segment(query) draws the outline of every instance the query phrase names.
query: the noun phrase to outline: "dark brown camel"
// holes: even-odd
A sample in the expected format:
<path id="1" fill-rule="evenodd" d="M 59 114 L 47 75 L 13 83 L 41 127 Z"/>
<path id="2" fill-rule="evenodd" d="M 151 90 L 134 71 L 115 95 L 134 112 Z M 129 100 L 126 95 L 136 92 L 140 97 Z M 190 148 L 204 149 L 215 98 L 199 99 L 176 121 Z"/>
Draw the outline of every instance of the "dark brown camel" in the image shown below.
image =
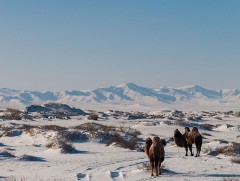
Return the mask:
<path id="1" fill-rule="evenodd" d="M 161 141 L 159 137 L 158 136 L 154 136 L 156 137 L 153 137 L 152 144 L 149 150 L 150 167 L 151 171 L 151 176 L 154 176 L 153 171 L 154 167 L 155 168 L 156 176 L 161 175 L 161 164 L 164 160 L 165 154 L 164 147 L 161 143 Z"/>
<path id="2" fill-rule="evenodd" d="M 186 131 L 186 140 L 188 144 L 195 144 L 196 146 L 196 155 L 195 157 L 201 156 L 200 155 L 202 144 L 202 135 L 201 135 L 196 127 L 193 127 L 192 131 L 191 132 L 189 128 L 189 131 Z"/>
<path id="3" fill-rule="evenodd" d="M 192 144 L 189 144 L 186 140 L 186 134 L 188 134 L 188 129 L 190 132 L 190 130 L 187 126 L 185 129 L 185 133 L 182 135 L 180 131 L 177 128 L 174 132 L 174 140 L 175 144 L 179 147 L 184 147 L 186 151 L 185 157 L 186 156 L 188 156 L 188 147 L 191 153 L 191 156 L 193 156 L 192 149 Z"/>

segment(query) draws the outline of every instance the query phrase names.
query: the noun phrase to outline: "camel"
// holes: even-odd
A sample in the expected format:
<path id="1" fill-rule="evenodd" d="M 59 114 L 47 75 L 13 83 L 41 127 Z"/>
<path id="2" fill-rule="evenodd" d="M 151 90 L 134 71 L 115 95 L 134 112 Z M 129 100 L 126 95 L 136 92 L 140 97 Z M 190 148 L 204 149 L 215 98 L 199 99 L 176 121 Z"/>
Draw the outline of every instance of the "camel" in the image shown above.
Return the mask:
<path id="1" fill-rule="evenodd" d="M 150 166 L 151 172 L 151 176 L 154 176 L 153 171 L 154 167 L 155 168 L 156 176 L 161 175 L 161 164 L 164 160 L 165 154 L 164 147 L 161 143 L 161 141 L 159 137 L 158 136 L 154 136 L 156 137 L 153 137 L 152 144 L 150 147 L 149 152 Z"/>
<path id="2" fill-rule="evenodd" d="M 190 131 L 190 129 L 186 131 L 186 133 L 185 137 L 188 144 L 195 144 L 196 146 L 196 156 L 194 157 L 199 157 L 200 155 L 202 144 L 202 135 L 201 135 L 196 127 L 193 127 L 192 131 Z"/>
<path id="3" fill-rule="evenodd" d="M 185 129 L 185 133 L 182 135 L 180 131 L 177 128 L 174 132 L 174 140 L 175 144 L 179 147 L 184 147 L 186 151 L 185 157 L 186 156 L 188 156 L 188 147 L 191 153 L 191 156 L 193 156 L 192 149 L 192 144 L 188 143 L 186 140 L 186 133 L 187 135 L 189 130 L 190 132 L 190 130 L 187 126 Z"/>

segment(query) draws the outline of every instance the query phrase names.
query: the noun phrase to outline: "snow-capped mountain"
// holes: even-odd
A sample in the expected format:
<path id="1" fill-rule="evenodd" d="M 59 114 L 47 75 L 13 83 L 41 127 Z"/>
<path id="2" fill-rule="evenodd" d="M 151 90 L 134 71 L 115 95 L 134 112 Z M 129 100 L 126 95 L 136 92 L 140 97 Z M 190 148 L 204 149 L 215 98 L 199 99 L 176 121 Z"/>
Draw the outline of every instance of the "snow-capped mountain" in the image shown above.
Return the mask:
<path id="1" fill-rule="evenodd" d="M 201 87 L 196 85 L 177 88 L 163 87 L 155 89 L 145 87 L 137 85 L 133 83 L 129 83 L 116 86 L 112 86 L 105 88 L 101 88 L 89 91 L 83 91 L 75 90 L 69 91 L 53 92 L 49 91 L 45 92 L 21 90 L 15 90 L 4 88 L 0 88 L 0 107 L 23 107 L 34 104 L 41 104 L 49 102 L 56 102 L 63 103 L 80 107 L 81 105 L 94 103 L 99 104 L 122 105 L 135 105 L 154 106 L 165 105 L 163 106 L 180 104 L 185 105 L 190 103 L 197 104 L 212 105 L 212 103 L 220 105 L 222 104 L 227 105 L 225 104 L 231 105 L 232 104 L 236 105 L 240 105 L 240 89 L 234 89 L 212 90 Z"/>

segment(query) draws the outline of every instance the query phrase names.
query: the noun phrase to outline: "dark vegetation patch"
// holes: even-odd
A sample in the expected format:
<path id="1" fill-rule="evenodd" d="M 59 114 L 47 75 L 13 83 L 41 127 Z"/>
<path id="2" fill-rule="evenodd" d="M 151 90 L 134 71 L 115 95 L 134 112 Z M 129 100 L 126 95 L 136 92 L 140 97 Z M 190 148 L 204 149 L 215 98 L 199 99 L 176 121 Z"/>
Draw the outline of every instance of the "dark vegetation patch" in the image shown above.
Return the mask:
<path id="1" fill-rule="evenodd" d="M 222 154 L 228 156 L 232 156 L 239 155 L 240 153 L 240 143 L 236 143 L 234 142 L 230 145 L 228 145 L 221 147 L 216 148 L 216 153 L 217 155 Z"/>
<path id="2" fill-rule="evenodd" d="M 123 148 L 127 148 L 131 150 L 133 150 L 137 148 L 138 148 L 139 144 L 138 146 L 138 139 L 135 137 L 133 137 L 128 140 L 125 139 L 120 135 L 116 133 L 117 134 L 112 135 L 112 136 L 108 142 L 107 141 L 107 146 L 108 146 L 114 143 L 119 146 Z"/>
<path id="3" fill-rule="evenodd" d="M 58 132 L 66 130 L 68 128 L 56 125 L 44 125 L 42 126 L 41 127 L 41 128 L 49 131 L 58 131 Z"/>
<path id="4" fill-rule="evenodd" d="M 229 143 L 229 141 L 222 139 L 215 139 L 212 141 L 219 141 L 220 143 L 227 144 Z"/>
<path id="5" fill-rule="evenodd" d="M 240 164 L 240 157 L 235 157 L 231 159 L 232 164 L 233 163 Z"/>
<path id="6" fill-rule="evenodd" d="M 214 125 L 205 123 L 203 124 L 199 124 L 199 127 L 206 130 L 210 131 L 217 126 Z"/>
<path id="7" fill-rule="evenodd" d="M 69 142 L 61 137 L 59 136 L 58 136 L 54 138 L 47 144 L 46 145 L 47 148 L 56 149 L 60 149 L 61 153 L 76 153 L 77 151 L 71 142 Z"/>
<path id="8" fill-rule="evenodd" d="M 222 179 L 222 181 L 240 181 L 240 179 L 238 178 L 226 178 Z"/>
<path id="9" fill-rule="evenodd" d="M 211 134 L 204 132 L 200 133 L 205 136 L 213 136 Z"/>
<path id="10" fill-rule="evenodd" d="M 89 119 L 87 120 L 98 120 L 99 116 L 97 113 L 93 113 L 89 114 L 87 118 Z"/>
<path id="11" fill-rule="evenodd" d="M 20 155 L 19 160 L 24 161 L 36 161 L 34 162 L 41 161 L 45 161 L 43 158 L 30 155 L 25 154 L 21 156 Z"/>
<path id="12" fill-rule="evenodd" d="M 16 157 L 16 156 L 7 150 L 3 150 L 5 151 L 0 151 L 0 156 L 4 157 L 8 157 L 12 158 Z"/>

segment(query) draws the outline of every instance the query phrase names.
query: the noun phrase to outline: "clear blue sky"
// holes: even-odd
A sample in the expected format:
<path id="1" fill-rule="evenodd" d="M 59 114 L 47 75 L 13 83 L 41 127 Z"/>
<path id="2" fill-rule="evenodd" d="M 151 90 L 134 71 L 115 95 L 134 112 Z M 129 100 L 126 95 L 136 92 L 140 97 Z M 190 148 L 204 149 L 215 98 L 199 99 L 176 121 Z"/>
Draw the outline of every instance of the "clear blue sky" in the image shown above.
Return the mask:
<path id="1" fill-rule="evenodd" d="M 42 90 L 52 90 L 91 89 L 131 82 L 145 86 L 156 88 L 162 86 L 171 86 L 175 87 L 193 84 L 215 89 L 240 87 L 240 0 L 200 0 L 196 1 L 188 0 L 97 0 L 42 0 L 38 1 L 30 0 L 0 0 L 0 87 L 5 87 L 17 89 Z"/>

